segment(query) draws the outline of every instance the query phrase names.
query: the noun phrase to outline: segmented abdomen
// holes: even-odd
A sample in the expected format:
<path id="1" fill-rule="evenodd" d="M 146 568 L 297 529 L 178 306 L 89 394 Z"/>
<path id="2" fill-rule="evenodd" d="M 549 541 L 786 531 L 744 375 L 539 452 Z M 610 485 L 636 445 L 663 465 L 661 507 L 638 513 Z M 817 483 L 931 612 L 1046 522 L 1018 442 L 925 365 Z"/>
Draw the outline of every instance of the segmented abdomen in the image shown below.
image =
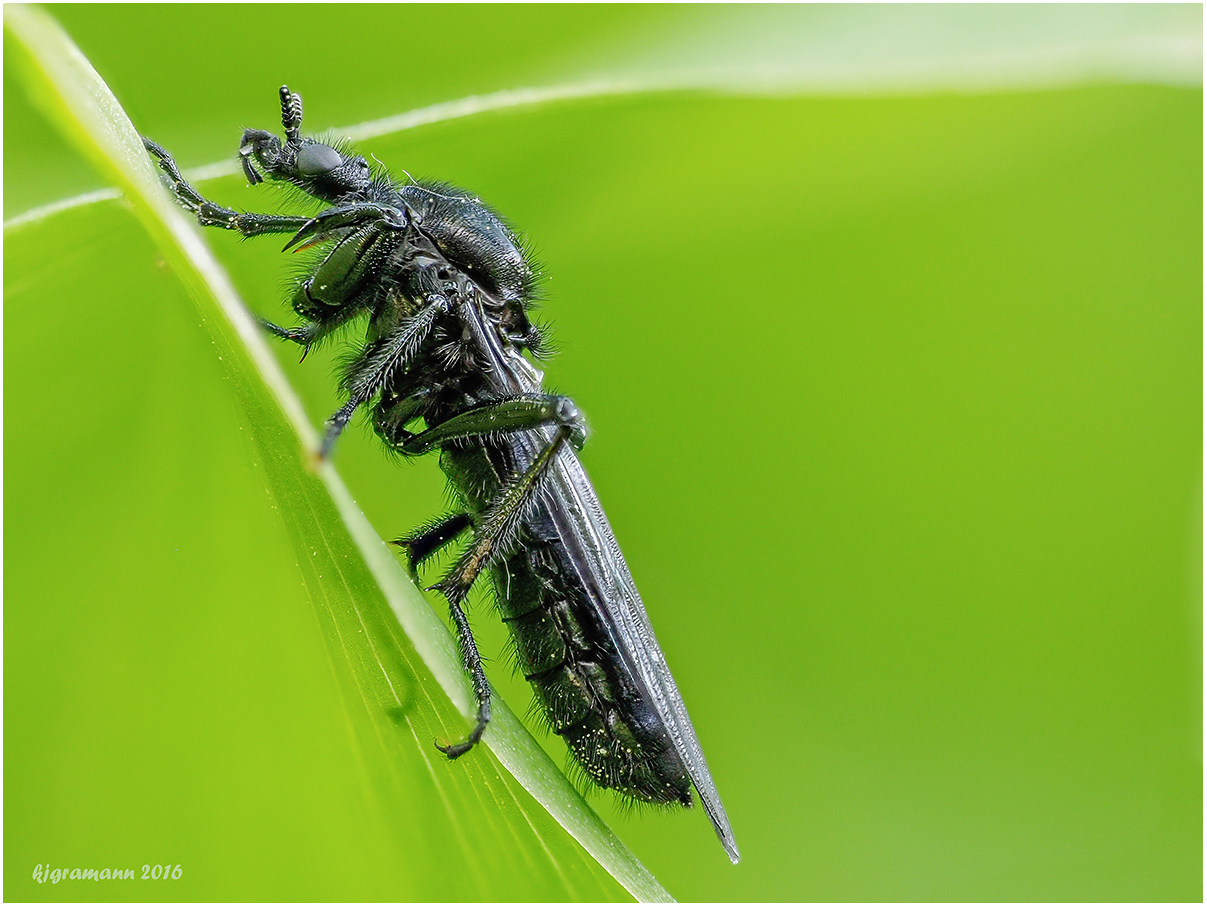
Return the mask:
<path id="1" fill-rule="evenodd" d="M 665 728 L 650 707 L 590 605 L 566 546 L 561 541 L 546 508 L 557 503 L 538 498 L 510 553 L 492 569 L 500 611 L 514 641 L 519 669 L 531 683 L 552 730 L 564 739 L 576 760 L 592 782 L 647 802 L 691 804 L 690 780 Z M 497 477 L 515 469 L 512 452 L 502 443 L 445 448 L 441 464 L 473 514 L 493 498 Z"/>
<path id="2" fill-rule="evenodd" d="M 646 801 L 692 803 L 688 776 L 667 734 L 622 666 L 623 662 L 589 609 L 564 550 L 539 504 L 533 517 L 527 521 L 517 550 L 494 570 L 500 608 L 514 640 L 520 669 L 532 684 L 553 731 L 564 738 L 579 764 L 595 783 Z"/>

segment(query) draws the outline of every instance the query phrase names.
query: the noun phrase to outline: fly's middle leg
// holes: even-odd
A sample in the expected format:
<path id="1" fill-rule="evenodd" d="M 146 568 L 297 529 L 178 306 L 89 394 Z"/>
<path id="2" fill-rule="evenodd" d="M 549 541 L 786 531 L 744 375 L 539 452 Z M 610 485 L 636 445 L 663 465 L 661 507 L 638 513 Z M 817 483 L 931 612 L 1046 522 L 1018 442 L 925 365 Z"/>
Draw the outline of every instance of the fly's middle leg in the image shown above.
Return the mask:
<path id="1" fill-rule="evenodd" d="M 403 548 L 407 553 L 411 573 L 415 574 L 422 563 L 454 541 L 471 526 L 471 516 L 467 513 L 461 512 L 444 517 L 420 527 L 409 535 L 394 540 L 393 544 Z"/>

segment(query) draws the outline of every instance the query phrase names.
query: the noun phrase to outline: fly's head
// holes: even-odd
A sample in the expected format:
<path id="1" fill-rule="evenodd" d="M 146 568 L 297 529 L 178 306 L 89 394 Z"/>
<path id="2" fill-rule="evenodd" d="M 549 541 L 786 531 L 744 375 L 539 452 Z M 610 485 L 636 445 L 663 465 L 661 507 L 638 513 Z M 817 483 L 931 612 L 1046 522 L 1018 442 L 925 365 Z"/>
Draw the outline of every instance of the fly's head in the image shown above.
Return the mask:
<path id="1" fill-rule="evenodd" d="M 254 185 L 263 181 L 265 175 L 272 179 L 290 182 L 317 198 L 331 202 L 352 197 L 364 197 L 371 184 L 371 170 L 363 156 L 344 153 L 332 146 L 301 136 L 302 99 L 283 85 L 280 92 L 285 141 L 265 130 L 247 129 L 242 136 L 239 153 L 244 173 L 249 182 Z M 265 171 L 262 176 L 256 164 Z"/>

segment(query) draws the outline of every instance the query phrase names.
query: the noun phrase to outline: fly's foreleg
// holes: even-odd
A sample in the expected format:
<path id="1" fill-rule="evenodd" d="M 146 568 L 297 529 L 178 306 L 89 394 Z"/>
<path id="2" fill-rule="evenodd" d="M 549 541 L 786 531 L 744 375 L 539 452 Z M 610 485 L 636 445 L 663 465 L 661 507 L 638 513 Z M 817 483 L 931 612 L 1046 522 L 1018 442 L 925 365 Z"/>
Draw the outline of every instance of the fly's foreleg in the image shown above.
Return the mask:
<path id="1" fill-rule="evenodd" d="M 340 231 L 359 228 L 369 224 L 374 224 L 386 229 L 398 231 L 405 230 L 408 224 L 405 213 L 394 207 L 363 202 L 329 209 L 311 218 L 302 218 L 303 223 L 282 250 L 287 251 L 295 246 L 302 249 L 321 241 Z"/>
<path id="2" fill-rule="evenodd" d="M 323 332 L 322 326 L 316 323 L 310 322 L 291 328 L 286 328 L 266 319 L 257 316 L 258 323 L 269 333 L 276 337 L 294 342 L 302 346 L 303 350 L 301 360 L 304 361 L 313 343 Z"/>
<path id="3" fill-rule="evenodd" d="M 167 184 L 180 204 L 194 215 L 202 226 L 215 226 L 236 231 L 245 236 L 251 236 L 274 233 L 294 233 L 310 222 L 311 218 L 300 216 L 273 215 L 239 212 L 208 200 L 185 180 L 170 153 L 150 139 L 143 137 L 144 145 L 167 177 Z"/>
<path id="4" fill-rule="evenodd" d="M 216 226 L 237 231 L 245 236 L 296 231 L 309 222 L 310 218 L 242 213 L 215 203 L 205 198 L 183 177 L 170 153 L 153 141 L 144 137 L 144 145 L 167 177 L 167 184 L 180 204 L 194 215 L 201 226 Z M 262 327 L 275 336 L 295 342 L 304 347 L 303 359 L 321 330 L 319 325 L 310 323 L 293 328 L 285 328 L 263 318 L 257 318 Z"/>
<path id="5" fill-rule="evenodd" d="M 586 426 L 577 408 L 569 398 L 542 394 L 523 394 L 479 403 L 420 433 L 407 432 L 406 425 L 424 413 L 426 402 L 411 396 L 379 407 L 374 420 L 378 434 L 394 449 L 407 456 L 418 456 L 448 442 L 478 438 L 506 432 L 555 425 L 555 433 L 524 471 L 511 479 L 477 521 L 471 542 L 452 569 L 431 589 L 440 591 L 448 601 L 459 638 L 464 664 L 472 679 L 478 703 L 477 722 L 466 739 L 456 744 L 436 746 L 452 759 L 469 751 L 480 739 L 490 719 L 490 690 L 472 632 L 462 605 L 478 576 L 508 550 L 531 507 L 544 476 L 561 446 L 568 441 L 580 448 L 586 436 Z M 429 547 L 432 552 L 452 540 L 471 524 L 468 515 L 457 514 L 398 542 L 406 546 L 415 564 L 415 553 Z"/>

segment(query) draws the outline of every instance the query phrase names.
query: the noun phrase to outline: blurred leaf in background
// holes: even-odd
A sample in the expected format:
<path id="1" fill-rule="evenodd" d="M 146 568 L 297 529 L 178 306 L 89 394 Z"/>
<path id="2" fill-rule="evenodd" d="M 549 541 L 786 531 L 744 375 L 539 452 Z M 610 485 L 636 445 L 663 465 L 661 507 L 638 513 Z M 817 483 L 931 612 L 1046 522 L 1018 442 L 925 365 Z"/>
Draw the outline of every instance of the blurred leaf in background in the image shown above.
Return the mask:
<path id="1" fill-rule="evenodd" d="M 596 85 L 598 97 L 507 108 L 362 141 L 386 165 L 468 186 L 529 235 L 549 275 L 544 313 L 560 349 L 547 374 L 586 411 L 595 432 L 584 454 L 692 714 L 745 857 L 729 867 L 701 815 L 617 810 L 606 795 L 591 801 L 674 896 L 689 900 L 1201 900 L 1201 476 L 1202 126 L 1201 7 L 293 7 L 56 7 L 54 11 L 142 130 L 194 166 L 230 158 L 241 127 L 273 127 L 276 86 L 286 81 L 305 96 L 310 128 L 351 127 L 430 104 L 521 87 Z M 35 219 L 28 210 L 104 186 L 28 105 L 5 59 L 6 310 L 5 894 L 8 899 L 612 898 L 624 892 L 580 861 L 565 880 L 504 854 L 451 862 L 459 844 L 416 854 L 444 786 L 480 782 L 475 768 L 433 761 L 404 821 L 367 793 L 340 687 L 222 368 L 181 286 L 120 204 L 110 200 Z M 343 441 L 336 464 L 375 528 L 390 538 L 442 509 L 443 481 L 433 462 L 398 468 L 362 427 Z M 246 300 L 262 314 L 282 317 L 283 263 L 275 245 L 208 237 Z M 178 888 L 36 885 L 30 871 L 50 859 L 57 865 L 185 863 Z M 315 425 L 335 408 L 334 351 L 299 364 L 280 353 Z M 531 696 L 508 671 L 502 630 L 485 601 L 473 613 L 495 683 L 517 709 Z M 284 198 L 229 177 L 204 184 L 213 197 L 242 208 L 277 211 Z M 547 818 L 535 819 L 557 855 L 586 860 Z M 492 840 L 465 814 L 461 833 Z"/>

